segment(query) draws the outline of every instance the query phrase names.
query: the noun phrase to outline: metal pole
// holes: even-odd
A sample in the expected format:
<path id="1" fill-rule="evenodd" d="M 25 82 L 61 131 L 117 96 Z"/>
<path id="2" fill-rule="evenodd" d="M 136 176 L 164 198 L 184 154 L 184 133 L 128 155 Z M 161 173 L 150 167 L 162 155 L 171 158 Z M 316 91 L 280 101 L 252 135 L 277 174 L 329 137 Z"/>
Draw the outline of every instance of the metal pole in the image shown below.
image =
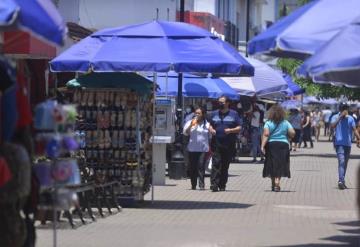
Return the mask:
<path id="1" fill-rule="evenodd" d="M 157 74 L 158 73 L 154 72 L 153 79 L 153 116 L 152 135 L 152 149 L 153 151 L 154 149 L 155 129 L 155 108 L 156 94 L 156 90 Z M 154 158 L 154 152 L 152 151 L 152 158 L 151 177 L 151 202 L 154 203 L 154 173 L 155 169 Z"/>
<path id="2" fill-rule="evenodd" d="M 250 15 L 250 0 L 247 0 L 246 7 L 246 53 L 246 57 L 248 57 L 248 50 L 249 34 L 249 27 L 250 19 L 249 21 Z"/>
<path id="3" fill-rule="evenodd" d="M 177 105 L 177 109 L 178 117 L 177 115 L 178 125 L 178 137 L 180 137 L 182 130 L 182 124 L 183 114 L 182 110 L 183 106 L 182 100 L 183 94 L 182 88 L 183 84 L 183 75 L 184 74 L 180 73 L 178 75 L 178 86 Z M 181 0 L 180 3 L 180 22 L 184 22 L 185 1 L 186 0 Z"/>

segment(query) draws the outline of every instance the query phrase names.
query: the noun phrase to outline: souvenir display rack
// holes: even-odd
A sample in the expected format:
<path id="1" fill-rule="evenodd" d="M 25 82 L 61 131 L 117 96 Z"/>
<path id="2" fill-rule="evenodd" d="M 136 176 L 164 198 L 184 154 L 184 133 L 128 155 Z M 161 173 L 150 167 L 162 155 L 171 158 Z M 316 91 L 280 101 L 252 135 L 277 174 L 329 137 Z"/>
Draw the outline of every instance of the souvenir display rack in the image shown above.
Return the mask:
<path id="1" fill-rule="evenodd" d="M 149 99 L 145 96 L 141 96 L 127 89 L 119 89 L 115 88 L 107 89 L 90 89 L 76 90 L 73 95 L 73 103 L 78 105 L 78 109 L 80 117 L 76 127 L 78 134 L 82 139 L 81 151 L 85 153 L 86 159 L 84 163 L 87 171 L 87 175 L 82 177 L 83 182 L 94 182 L 98 184 L 106 182 L 116 181 L 120 183 L 115 192 L 121 205 L 124 200 L 130 199 L 136 201 L 142 201 L 145 193 L 149 192 L 151 180 L 151 173 L 152 151 L 149 139 L 151 134 L 152 114 L 152 107 Z"/>

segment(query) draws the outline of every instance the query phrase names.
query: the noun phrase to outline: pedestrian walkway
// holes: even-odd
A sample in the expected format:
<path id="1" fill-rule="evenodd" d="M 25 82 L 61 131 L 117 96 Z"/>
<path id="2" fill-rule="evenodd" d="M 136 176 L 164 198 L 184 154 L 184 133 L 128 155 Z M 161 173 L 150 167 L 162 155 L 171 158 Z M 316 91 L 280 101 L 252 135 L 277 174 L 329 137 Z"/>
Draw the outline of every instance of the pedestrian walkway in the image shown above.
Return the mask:
<path id="1" fill-rule="evenodd" d="M 58 231 L 58 246 L 64 247 L 71 246 L 101 247 L 105 246 L 148 247 L 227 247 L 250 246 L 330 246 L 334 245 L 351 246 L 360 246 L 360 227 L 355 204 L 357 188 L 356 172 L 359 165 L 360 150 L 353 145 L 352 158 L 349 162 L 347 177 L 348 190 L 340 191 L 337 187 L 337 160 L 331 142 L 317 142 L 314 149 L 300 149 L 291 155 L 291 179 L 282 179 L 281 184 L 282 193 L 271 192 L 270 180 L 262 178 L 262 164 L 251 164 L 251 157 L 241 158 L 239 163 L 231 164 L 227 191 L 214 193 L 209 190 L 209 177 L 206 181 L 207 191 L 191 190 L 190 180 L 166 180 L 167 185 L 155 187 L 155 203 L 150 203 L 151 192 L 146 197 L 146 201 L 140 208 L 126 208 L 119 214 L 102 219 L 74 230 L 68 229 Z M 38 246 L 52 246 L 52 230 L 38 229 Z"/>

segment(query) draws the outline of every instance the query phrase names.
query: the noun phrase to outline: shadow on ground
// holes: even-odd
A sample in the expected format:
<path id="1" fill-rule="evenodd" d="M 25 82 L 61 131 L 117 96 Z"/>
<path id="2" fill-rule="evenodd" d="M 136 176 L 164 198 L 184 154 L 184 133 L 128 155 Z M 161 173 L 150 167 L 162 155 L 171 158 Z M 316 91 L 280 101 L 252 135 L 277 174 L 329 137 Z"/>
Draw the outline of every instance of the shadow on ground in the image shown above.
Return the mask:
<path id="1" fill-rule="evenodd" d="M 348 222 L 344 222 L 334 223 L 336 225 L 346 227 L 351 227 L 353 228 L 340 229 L 339 231 L 343 233 L 343 234 L 336 235 L 320 239 L 330 241 L 335 243 L 317 244 L 313 243 L 297 245 L 287 245 L 282 247 L 304 247 L 319 246 L 323 247 L 330 246 L 352 246 L 356 247 L 360 246 L 360 221 L 352 221 Z"/>
<path id="2" fill-rule="evenodd" d="M 291 155 L 291 157 L 311 157 L 328 158 L 335 158 L 337 157 L 335 151 L 334 152 L 334 153 L 315 154 L 303 153 L 296 153 L 292 152 Z M 360 155 L 350 155 L 350 159 L 360 159 Z"/>
<path id="3" fill-rule="evenodd" d="M 155 203 L 151 203 L 151 201 L 146 201 L 143 203 L 141 208 L 154 209 L 177 210 L 193 210 L 214 209 L 246 209 L 252 206 L 254 206 L 254 204 L 246 204 L 229 202 L 225 202 L 203 201 L 173 201 L 161 200 L 157 200 L 153 202 Z"/>

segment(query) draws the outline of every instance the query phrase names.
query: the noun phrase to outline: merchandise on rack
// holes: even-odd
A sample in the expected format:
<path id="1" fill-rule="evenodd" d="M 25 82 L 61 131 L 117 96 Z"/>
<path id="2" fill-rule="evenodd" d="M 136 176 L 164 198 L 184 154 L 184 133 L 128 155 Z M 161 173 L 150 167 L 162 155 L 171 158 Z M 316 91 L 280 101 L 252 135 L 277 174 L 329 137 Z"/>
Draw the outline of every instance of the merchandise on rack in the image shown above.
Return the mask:
<path id="1" fill-rule="evenodd" d="M 140 96 L 136 93 L 127 89 L 91 89 L 75 90 L 72 101 L 78 105 L 79 117 L 76 127 L 76 132 L 80 142 L 80 149 L 83 154 L 82 176 L 83 183 L 93 181 L 97 184 L 114 181 L 119 182 L 116 192 L 119 201 L 123 199 L 130 198 L 138 201 L 143 199 L 144 194 L 150 190 L 152 151 L 149 139 L 151 134 L 152 114 L 152 106 L 149 99 L 144 96 Z"/>

